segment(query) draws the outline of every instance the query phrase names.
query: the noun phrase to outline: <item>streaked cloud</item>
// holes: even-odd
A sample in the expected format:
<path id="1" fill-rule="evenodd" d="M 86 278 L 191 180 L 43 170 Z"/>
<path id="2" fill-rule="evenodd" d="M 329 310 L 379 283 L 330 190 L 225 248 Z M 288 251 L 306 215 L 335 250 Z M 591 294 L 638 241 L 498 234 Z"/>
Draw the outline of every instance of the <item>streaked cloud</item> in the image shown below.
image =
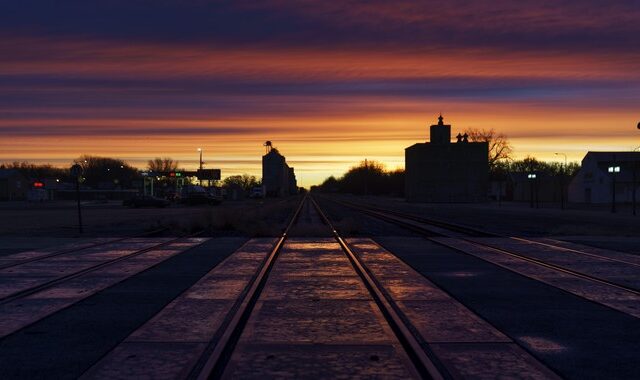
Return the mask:
<path id="1" fill-rule="evenodd" d="M 224 174 L 258 173 L 263 140 L 273 139 L 299 171 L 303 184 L 309 185 L 330 174 L 337 174 L 364 158 L 381 160 L 391 167 L 402 166 L 404 147 L 426 138 L 426 129 L 440 111 L 459 130 L 467 127 L 494 128 L 512 137 L 518 155 L 534 154 L 555 160 L 549 149 L 566 151 L 576 160 L 588 149 L 630 149 L 640 102 L 640 13 L 638 1 L 542 1 L 530 6 L 519 1 L 362 1 L 272 0 L 261 2 L 245 1 L 167 0 L 160 2 L 148 0 L 60 1 L 27 0 L 0 3 L 0 161 L 27 160 L 49 161 L 62 165 L 81 153 L 115 155 L 142 166 L 149 157 L 170 155 L 195 167 L 194 147 L 203 145 L 212 165 L 222 166 Z"/>

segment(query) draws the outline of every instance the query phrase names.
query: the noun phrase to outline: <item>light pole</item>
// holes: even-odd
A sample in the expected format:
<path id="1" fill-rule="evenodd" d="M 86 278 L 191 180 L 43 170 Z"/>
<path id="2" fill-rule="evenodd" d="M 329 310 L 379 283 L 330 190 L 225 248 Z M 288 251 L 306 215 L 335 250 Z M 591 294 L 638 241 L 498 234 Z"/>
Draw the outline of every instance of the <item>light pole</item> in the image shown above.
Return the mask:
<path id="1" fill-rule="evenodd" d="M 637 183 L 637 179 L 638 161 L 634 161 L 633 184 L 633 205 L 632 207 L 633 211 L 633 215 L 636 216 L 636 207 L 637 209 L 636 201 Z M 640 123 L 639 121 L 636 128 L 640 130 Z M 635 149 L 640 149 L 640 147 L 638 148 Z"/>
<path id="2" fill-rule="evenodd" d="M 71 177 L 75 178 L 76 188 L 76 197 L 77 205 L 78 223 L 79 233 L 82 234 L 83 230 L 82 218 L 80 200 L 80 181 L 82 173 L 82 166 L 78 164 L 74 164 L 70 169 L 70 173 Z"/>
<path id="3" fill-rule="evenodd" d="M 534 208 L 534 181 L 536 180 L 537 176 L 535 173 L 529 173 L 527 177 L 529 179 L 530 183 L 530 208 Z"/>
<path id="4" fill-rule="evenodd" d="M 638 160 L 634 161 L 633 178 L 633 184 L 632 201 L 633 205 L 632 206 L 632 210 L 633 216 L 636 216 L 637 202 L 636 203 L 637 183 Z"/>
<path id="5" fill-rule="evenodd" d="M 561 209 L 564 210 L 565 206 L 565 192 L 564 179 L 567 166 L 567 155 L 564 153 L 555 153 L 553 154 L 557 156 L 561 155 L 564 156 L 564 165 L 561 172 Z"/>
<path id="6" fill-rule="evenodd" d="M 621 172 L 620 166 L 618 166 L 614 164 L 614 166 L 609 166 L 608 168 L 608 172 L 611 173 L 612 177 L 612 202 L 611 211 L 612 213 L 616 213 L 616 174 Z"/>
<path id="7" fill-rule="evenodd" d="M 202 171 L 203 167 L 202 154 L 202 148 L 197 148 L 197 150 L 199 153 L 199 168 L 200 172 Z M 201 178 L 202 174 L 200 173 L 199 176 L 199 181 L 201 187 L 202 185 L 202 180 Z"/>

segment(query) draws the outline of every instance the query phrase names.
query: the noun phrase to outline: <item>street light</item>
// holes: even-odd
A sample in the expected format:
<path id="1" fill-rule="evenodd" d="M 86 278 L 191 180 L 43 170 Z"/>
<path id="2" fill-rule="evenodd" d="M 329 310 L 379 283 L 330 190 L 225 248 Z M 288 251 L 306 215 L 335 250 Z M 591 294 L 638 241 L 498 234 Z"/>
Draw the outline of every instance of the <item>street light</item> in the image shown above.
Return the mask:
<path id="1" fill-rule="evenodd" d="M 199 153 L 199 168 L 201 172 L 203 168 L 202 153 L 202 148 L 197 148 L 197 150 Z M 202 185 L 202 181 L 201 177 L 202 175 L 200 172 L 199 177 L 199 181 L 201 187 Z"/>
<path id="2" fill-rule="evenodd" d="M 621 172 L 620 166 L 609 166 L 608 168 L 608 172 L 611 173 L 612 177 L 612 204 L 611 211 L 612 213 L 616 213 L 616 174 Z"/>
<path id="3" fill-rule="evenodd" d="M 527 177 L 530 181 L 530 207 L 533 208 L 534 208 L 534 181 L 536 180 L 537 176 L 535 173 L 529 173 L 527 176 Z"/>
<path id="4" fill-rule="evenodd" d="M 83 230 L 82 218 L 80 200 L 80 181 L 83 170 L 81 165 L 75 163 L 70 169 L 70 176 L 75 179 L 76 189 L 76 197 L 77 205 L 78 223 L 79 233 L 82 234 Z"/>
<path id="5" fill-rule="evenodd" d="M 553 154 L 557 156 L 561 155 L 564 156 L 564 164 L 561 175 L 561 208 L 563 211 L 565 207 L 564 202 L 565 204 L 564 197 L 565 193 L 564 178 L 567 167 L 567 155 L 564 153 L 555 153 Z"/>

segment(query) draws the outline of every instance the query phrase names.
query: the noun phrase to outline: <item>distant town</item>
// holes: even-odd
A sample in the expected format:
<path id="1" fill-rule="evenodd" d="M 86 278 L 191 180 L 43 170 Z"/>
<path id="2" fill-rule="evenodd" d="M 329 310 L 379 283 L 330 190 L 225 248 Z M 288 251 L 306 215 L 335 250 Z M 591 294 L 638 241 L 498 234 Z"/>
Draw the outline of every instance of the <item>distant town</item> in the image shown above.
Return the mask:
<path id="1" fill-rule="evenodd" d="M 640 151 L 587 152 L 581 163 L 567 161 L 564 152 L 555 153 L 561 161 L 543 162 L 533 157 L 517 160 L 512 159 L 512 146 L 504 134 L 491 130 L 468 129 L 459 131 L 452 142 L 452 126 L 444 123 L 444 117 L 440 115 L 437 122 L 430 126 L 427 142 L 417 143 L 405 149 L 405 169 L 387 171 L 381 163 L 365 159 L 338 178 L 330 177 L 310 190 L 328 193 L 348 193 L 362 195 L 384 195 L 404 198 L 410 202 L 444 203 L 509 202 L 528 203 L 531 208 L 550 207 L 609 206 L 611 212 L 626 206 L 635 216 L 640 174 Z M 199 148 L 201 165 L 198 170 L 186 170 L 180 167 L 180 163 L 170 158 L 150 159 L 146 169 L 135 168 L 120 159 L 85 155 L 74 161 L 82 170 L 76 178 L 68 169 L 22 162 L 0 164 L 0 200 L 39 202 L 76 199 L 76 179 L 81 200 L 118 200 L 127 201 L 139 196 L 156 197 L 172 203 L 217 203 L 223 200 L 240 200 L 249 198 L 281 197 L 295 194 L 304 189 L 299 189 L 294 168 L 288 165 L 285 156 L 268 140 L 262 160 L 262 178 L 246 174 L 223 177 L 220 169 L 202 168 L 202 152 Z M 158 200 L 158 205 L 168 205 Z"/>

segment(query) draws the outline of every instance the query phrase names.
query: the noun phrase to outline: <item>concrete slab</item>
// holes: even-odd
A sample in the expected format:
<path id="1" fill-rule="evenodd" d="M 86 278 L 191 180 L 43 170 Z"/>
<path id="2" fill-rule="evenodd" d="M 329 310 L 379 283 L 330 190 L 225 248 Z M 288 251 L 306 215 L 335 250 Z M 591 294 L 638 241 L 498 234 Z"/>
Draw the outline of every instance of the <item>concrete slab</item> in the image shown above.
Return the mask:
<path id="1" fill-rule="evenodd" d="M 3 298 L 32 288 L 46 283 L 87 269 L 105 262 L 132 254 L 141 249 L 146 249 L 169 240 L 165 238 L 148 238 L 143 240 L 137 239 L 130 245 L 126 242 L 119 242 L 70 253 L 60 256 L 56 256 L 17 265 L 0 270 L 0 279 L 7 277 L 11 278 L 22 277 L 29 279 L 21 283 L 12 283 L 0 282 L 0 294 Z M 102 257 L 89 256 L 88 260 L 83 259 L 84 255 L 93 255 L 100 253 L 106 255 Z M 33 279 L 39 276 L 39 280 Z"/>
<path id="2" fill-rule="evenodd" d="M 288 345 L 256 345 L 244 347 L 230 362 L 227 371 L 223 377 L 237 379 L 263 379 L 267 378 L 288 379 L 302 379 L 306 378 L 323 379 L 401 379 L 418 378 L 417 374 L 408 369 L 410 365 L 403 357 L 395 346 L 385 345 L 367 345 L 361 346 L 339 345 L 298 345 L 292 346 Z"/>
<path id="3" fill-rule="evenodd" d="M 562 240 L 547 237 L 545 238 L 533 238 L 527 239 L 543 244 L 549 244 L 557 247 L 584 252 L 605 257 L 612 259 L 630 262 L 635 264 L 640 265 L 640 238 L 601 237 L 586 237 L 580 237 L 584 244 L 567 241 L 572 239 L 572 237 L 567 237 Z M 633 247 L 636 251 L 628 252 L 624 252 L 616 250 L 612 248 L 607 249 L 588 245 L 588 243 L 596 243 L 616 247 L 621 244 L 625 244 L 625 248 Z"/>
<path id="4" fill-rule="evenodd" d="M 557 378 L 555 374 L 535 360 L 525 351 L 513 343 L 509 344 L 492 344 L 481 343 L 477 344 L 432 344 L 432 349 L 450 370 L 455 378 L 492 379 L 524 379 L 537 380 Z"/>
<path id="5" fill-rule="evenodd" d="M 254 310 L 255 318 L 260 323 L 252 323 L 247 327 L 243 336 L 251 345 L 264 343 L 279 344 L 392 344 L 391 333 L 377 312 L 377 306 L 371 300 L 322 300 L 312 301 L 306 300 L 260 301 Z"/>
<path id="6" fill-rule="evenodd" d="M 379 238 L 380 243 L 448 293 L 503 332 L 554 371 L 566 379 L 625 379 L 634 378 L 640 368 L 640 319 L 591 301 L 479 258 L 421 238 Z M 450 276 L 457 272 L 482 273 L 478 276 Z"/>
<path id="7" fill-rule="evenodd" d="M 128 336 L 150 319 L 180 294 L 185 291 L 247 240 L 243 238 L 214 238 L 174 256 L 148 269 L 76 303 L 0 340 L 0 364 L 3 379 L 45 378 L 78 378 L 94 364 L 104 357 Z M 185 360 L 181 355 L 168 355 L 173 362 Z M 125 360 L 117 360 L 116 365 L 124 367 Z M 130 369 L 145 369 L 134 364 Z M 161 370 L 164 363 L 154 366 Z M 160 353 L 151 357 L 161 357 Z M 152 369 L 146 368 L 148 374 Z M 150 374 L 157 377 L 161 374 Z"/>
<path id="8" fill-rule="evenodd" d="M 403 301 L 397 302 L 401 309 L 420 333 L 423 338 L 431 344 L 440 342 L 451 343 L 480 342 L 511 342 L 510 339 L 459 303 L 449 298 L 445 300 L 411 301 Z"/>
<path id="9" fill-rule="evenodd" d="M 640 290 L 640 265 L 630 262 L 614 261 L 615 259 L 593 255 L 585 255 L 576 250 L 570 250 L 546 244 L 540 244 L 530 240 L 523 240 L 512 238 L 470 238 L 469 240 L 501 249 L 564 268 L 596 277 L 618 284 Z"/>
<path id="10" fill-rule="evenodd" d="M 119 345 L 111 354 L 82 376 L 81 379 L 103 379 L 107 380 L 116 379 L 176 379 L 185 378 L 197 358 L 204 349 L 206 345 L 197 343 L 149 343 L 130 342 Z"/>
<path id="11" fill-rule="evenodd" d="M 287 241 L 260 296 L 259 300 L 243 332 L 223 376 L 227 378 L 306 378 L 311 376 L 315 378 L 418 378 L 416 372 L 387 323 L 349 261 L 334 240 L 314 238 L 304 239 L 296 238 Z"/>
<path id="12" fill-rule="evenodd" d="M 125 279 L 151 267 L 165 260 L 199 244 L 201 241 L 193 241 L 186 244 L 180 242 L 180 249 L 163 250 L 161 255 L 156 251 L 150 251 L 142 253 L 139 260 L 135 261 L 131 259 L 122 261 L 96 270 L 68 280 L 20 299 L 13 300 L 0 307 L 11 315 L 10 320 L 0 328 L 0 337 L 5 336 L 92 295 Z M 53 278 L 38 278 L 38 283 L 45 283 Z M 11 289 L 8 285 L 1 289 Z M 22 289 L 26 286 L 21 283 Z"/>
<path id="13" fill-rule="evenodd" d="M 224 276 L 215 274 L 207 276 L 190 288 L 183 296 L 190 299 L 213 300 L 236 300 L 251 279 L 251 276 Z"/>
<path id="14" fill-rule="evenodd" d="M 47 315 L 49 315 L 65 307 L 69 303 L 67 299 L 60 298 L 58 299 L 34 299 L 24 300 L 0 305 L 0 315 L 3 315 L 0 319 L 0 337 L 4 337 L 22 328 Z"/>
<path id="15" fill-rule="evenodd" d="M 390 253 L 370 239 L 348 239 L 356 254 L 379 281 L 385 292 L 389 294 L 409 322 L 417 331 L 427 346 L 434 351 L 438 359 L 454 377 L 465 378 L 500 378 L 515 374 L 514 370 L 531 371 L 533 373 L 524 372 L 524 377 L 542 374 L 544 379 L 556 377 L 534 358 L 520 349 L 519 355 L 513 355 L 513 341 L 483 319 L 433 284 L 397 257 Z M 465 353 L 465 348 L 474 351 L 462 359 L 449 354 L 454 351 Z M 491 360 L 483 365 L 483 360 Z"/>
<path id="16" fill-rule="evenodd" d="M 504 254 L 486 247 L 475 245 L 460 239 L 440 238 L 431 238 L 433 240 L 492 263 L 514 272 L 537 280 L 570 293 L 598 303 L 630 315 L 640 318 L 640 296 L 634 293 L 602 283 L 596 282 L 535 264 L 515 257 Z"/>
<path id="17" fill-rule="evenodd" d="M 12 262 L 39 257 L 58 252 L 86 248 L 94 245 L 116 240 L 112 238 L 51 238 L 31 237 L 27 238 L 11 237 L 3 237 L 0 246 L 0 260 L 3 265 L 7 259 L 7 262 Z"/>
<path id="18" fill-rule="evenodd" d="M 153 365 L 159 358 L 164 362 L 161 367 L 166 365 L 170 378 L 184 378 L 199 359 L 202 352 L 213 339 L 241 294 L 247 287 L 253 276 L 245 274 L 248 263 L 254 266 L 256 272 L 273 246 L 275 239 L 251 239 L 212 269 L 144 324 L 128 336 L 125 341 L 109 353 L 86 373 L 84 378 L 102 378 L 128 376 L 134 365 Z M 131 366 L 126 362 L 121 368 L 117 363 L 126 357 L 125 353 L 139 357 L 141 361 L 134 361 Z M 155 369 L 148 371 L 140 370 L 136 375 L 152 378 L 156 375 Z M 232 274 L 232 268 L 239 268 L 238 274 Z M 174 353 L 180 357 L 169 354 L 175 350 L 181 351 Z M 157 375 L 164 377 L 164 373 Z"/>
<path id="19" fill-rule="evenodd" d="M 169 305 L 141 328 L 137 330 L 127 338 L 127 342 L 195 342 L 208 343 L 220 326 L 228 312 L 233 305 L 233 300 L 192 299 L 180 297 Z"/>
<path id="20" fill-rule="evenodd" d="M 366 300 L 370 299 L 366 289 L 359 278 L 354 276 L 343 277 L 331 276 L 331 282 L 326 278 L 330 276 L 320 277 L 289 277 L 283 275 L 276 277 L 270 277 L 267 282 L 267 285 L 263 291 L 261 298 L 265 300 L 322 299 L 362 299 Z"/>

